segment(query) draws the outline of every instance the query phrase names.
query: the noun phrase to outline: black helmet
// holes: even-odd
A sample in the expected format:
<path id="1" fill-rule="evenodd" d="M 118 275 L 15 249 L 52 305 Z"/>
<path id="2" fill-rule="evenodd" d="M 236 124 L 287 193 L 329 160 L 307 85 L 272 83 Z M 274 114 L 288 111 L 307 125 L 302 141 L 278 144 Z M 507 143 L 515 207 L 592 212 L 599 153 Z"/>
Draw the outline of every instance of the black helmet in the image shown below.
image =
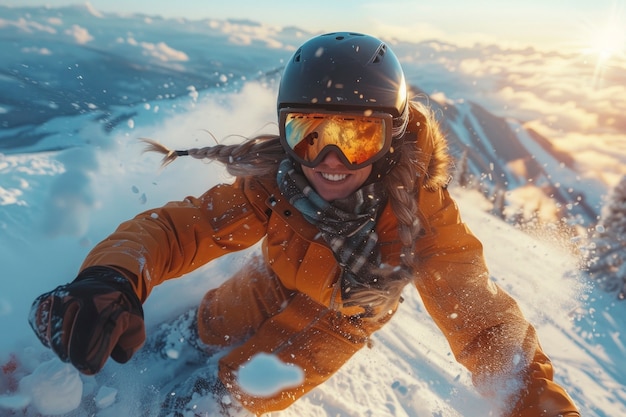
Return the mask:
<path id="1" fill-rule="evenodd" d="M 384 42 L 372 36 L 357 33 L 337 32 L 314 37 L 302 45 L 295 53 L 286 65 L 281 79 L 278 96 L 278 109 L 286 107 L 307 107 L 324 108 L 330 110 L 355 110 L 366 109 L 390 113 L 394 117 L 401 117 L 406 110 L 407 104 L 407 90 L 402 68 L 396 56 Z"/>
<path id="2" fill-rule="evenodd" d="M 387 44 L 377 38 L 364 34 L 348 32 L 336 32 L 317 36 L 307 41 L 298 49 L 285 66 L 279 88 L 277 103 L 278 112 L 284 108 L 303 108 L 322 109 L 328 111 L 381 111 L 391 114 L 393 118 L 393 136 L 399 140 L 404 134 L 408 118 L 408 102 L 406 82 L 400 62 Z M 383 167 L 378 167 L 377 177 L 386 172 L 394 165 L 398 156 L 397 154 L 389 157 Z M 394 148 L 398 147 L 400 143 L 394 143 Z"/>

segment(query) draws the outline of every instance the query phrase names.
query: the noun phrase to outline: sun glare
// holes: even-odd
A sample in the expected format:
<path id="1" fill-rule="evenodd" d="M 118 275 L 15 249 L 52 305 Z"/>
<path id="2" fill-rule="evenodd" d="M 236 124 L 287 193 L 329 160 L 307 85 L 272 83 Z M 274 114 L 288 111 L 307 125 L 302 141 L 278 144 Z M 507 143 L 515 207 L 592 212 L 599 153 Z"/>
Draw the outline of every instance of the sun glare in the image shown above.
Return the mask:
<path id="1" fill-rule="evenodd" d="M 593 63 L 595 67 L 591 85 L 596 87 L 601 83 L 606 71 L 613 66 L 622 66 L 626 60 L 626 25 L 624 19 L 624 8 L 614 3 L 614 4 L 608 15 L 607 19 L 603 21 L 589 22 L 584 26 L 580 32 L 581 51 L 588 62 Z"/>
<path id="2" fill-rule="evenodd" d="M 605 61 L 615 56 L 623 55 L 626 44 L 626 28 L 612 24 L 602 28 L 598 28 L 597 32 L 590 35 L 589 40 L 589 51 L 598 56 L 599 61 Z"/>

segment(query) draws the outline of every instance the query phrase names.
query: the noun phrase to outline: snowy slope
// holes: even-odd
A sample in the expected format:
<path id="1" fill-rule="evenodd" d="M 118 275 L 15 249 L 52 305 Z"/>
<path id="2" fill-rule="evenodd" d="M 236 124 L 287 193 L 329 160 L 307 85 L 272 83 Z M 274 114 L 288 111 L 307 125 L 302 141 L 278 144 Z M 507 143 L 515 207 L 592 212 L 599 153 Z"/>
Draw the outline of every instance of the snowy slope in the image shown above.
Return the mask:
<path id="1" fill-rule="evenodd" d="M 626 414 L 626 399 L 623 357 L 625 340 L 620 331 L 626 323 L 613 310 L 621 309 L 592 291 L 584 291 L 572 272 L 572 266 L 577 261 L 558 249 L 530 238 L 481 211 L 479 197 L 456 191 L 466 221 L 485 242 L 488 261 L 495 279 L 518 299 L 529 318 L 537 326 L 545 348 L 552 355 L 557 371 L 557 380 L 568 389 L 586 416 L 613 416 Z M 374 346 L 361 352 L 343 369 L 326 384 L 277 416 L 464 416 L 475 417 L 487 415 L 488 409 L 471 387 L 468 374 L 454 361 L 444 340 L 426 313 L 414 289 L 410 288 L 405 292 L 406 300 L 395 318 L 374 337 Z M 180 309 L 197 302 L 196 295 L 198 288 L 209 288 L 228 276 L 247 253 L 218 261 L 187 278 L 158 289 L 148 303 L 146 310 L 147 317 L 156 320 L 158 310 L 161 317 L 173 315 Z M 137 393 L 137 368 L 109 363 L 99 377 L 83 377 L 84 395 L 83 406 L 105 386 L 118 393 L 119 400 L 99 410 L 99 416 L 119 415 L 136 408 L 136 397 L 123 396 L 128 392 Z M 27 360 L 27 369 L 35 372 L 48 362 L 40 363 L 48 355 L 33 340 L 16 343 L 19 360 Z M 49 391 L 57 392 L 62 385 L 76 386 L 75 375 L 66 372 Z M 18 404 L 19 397 L 9 395 L 3 399 L 5 404 Z M 45 411 L 57 402 L 52 395 L 48 403 L 40 406 Z M 155 361 L 156 371 L 146 362 L 147 371 L 160 372 L 162 364 Z M 178 300 L 179 307 L 172 305 L 171 300 Z"/>

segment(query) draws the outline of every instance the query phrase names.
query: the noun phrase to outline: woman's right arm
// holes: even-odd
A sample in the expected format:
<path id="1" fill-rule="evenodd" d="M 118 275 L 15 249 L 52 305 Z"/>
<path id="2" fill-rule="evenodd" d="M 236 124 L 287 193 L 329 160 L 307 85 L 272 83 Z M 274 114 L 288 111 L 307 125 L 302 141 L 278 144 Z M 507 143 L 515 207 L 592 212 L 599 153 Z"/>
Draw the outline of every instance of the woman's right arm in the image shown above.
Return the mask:
<path id="1" fill-rule="evenodd" d="M 146 211 L 123 223 L 108 237 L 93 248 L 84 261 L 81 270 L 94 266 L 107 266 L 117 270 L 129 279 L 137 295 L 143 303 L 154 287 L 166 280 L 184 275 L 222 255 L 250 247 L 265 235 L 267 219 L 263 189 L 252 179 L 239 179 L 231 185 L 219 185 L 209 190 L 199 198 L 189 197 L 182 201 L 171 202 L 162 207 Z"/>

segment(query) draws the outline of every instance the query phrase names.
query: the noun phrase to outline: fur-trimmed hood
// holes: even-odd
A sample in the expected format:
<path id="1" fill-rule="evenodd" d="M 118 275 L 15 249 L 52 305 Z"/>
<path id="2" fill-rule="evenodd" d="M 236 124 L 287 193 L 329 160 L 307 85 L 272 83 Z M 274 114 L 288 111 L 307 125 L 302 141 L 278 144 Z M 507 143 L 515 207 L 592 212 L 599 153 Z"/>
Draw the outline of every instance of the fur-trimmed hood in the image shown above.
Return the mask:
<path id="1" fill-rule="evenodd" d="M 435 190 L 441 188 L 446 187 L 450 181 L 451 175 L 452 159 L 449 154 L 447 141 L 438 121 L 435 118 L 434 113 L 430 109 L 418 102 L 410 102 L 410 117 L 406 132 L 416 134 L 417 156 L 418 169 L 422 175 L 423 179 L 423 186 L 430 190 Z"/>

